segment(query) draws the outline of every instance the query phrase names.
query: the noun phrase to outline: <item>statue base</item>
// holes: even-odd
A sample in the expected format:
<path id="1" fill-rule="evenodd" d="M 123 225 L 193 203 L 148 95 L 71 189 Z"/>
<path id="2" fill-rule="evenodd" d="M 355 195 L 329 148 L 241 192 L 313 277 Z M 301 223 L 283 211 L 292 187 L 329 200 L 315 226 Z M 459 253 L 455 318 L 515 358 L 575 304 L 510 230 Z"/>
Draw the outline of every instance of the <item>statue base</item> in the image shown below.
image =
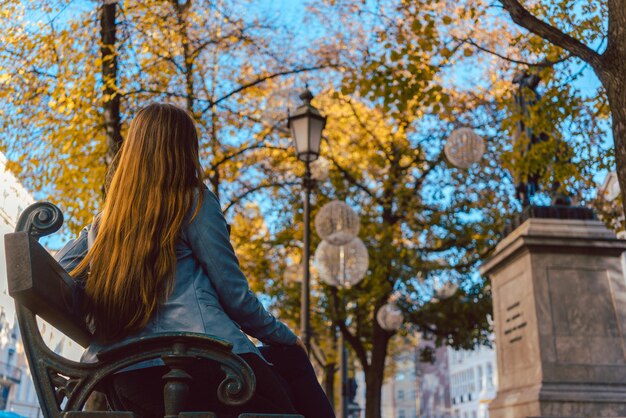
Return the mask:
<path id="1" fill-rule="evenodd" d="M 481 268 L 481 273 L 491 279 L 498 364 L 498 394 L 489 407 L 490 418 L 562 417 L 609 417 L 626 416 L 626 289 L 621 255 L 626 248 L 626 241 L 620 240 L 598 220 L 530 218 L 526 219 L 498 245 L 494 254 Z"/>

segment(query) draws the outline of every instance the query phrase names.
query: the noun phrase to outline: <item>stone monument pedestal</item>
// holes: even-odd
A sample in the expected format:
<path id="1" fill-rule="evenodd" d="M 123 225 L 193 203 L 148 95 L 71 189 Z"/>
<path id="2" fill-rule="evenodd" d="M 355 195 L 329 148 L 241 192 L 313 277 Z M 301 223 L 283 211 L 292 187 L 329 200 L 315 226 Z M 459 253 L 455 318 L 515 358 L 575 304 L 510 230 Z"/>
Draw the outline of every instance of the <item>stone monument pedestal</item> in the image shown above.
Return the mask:
<path id="1" fill-rule="evenodd" d="M 481 266 L 481 273 L 491 279 L 492 287 L 498 370 L 498 392 L 489 409 L 490 418 L 563 417 L 611 417 L 626 416 L 626 287 L 621 255 L 626 248 L 626 241 L 620 240 L 599 221 L 531 218 L 525 221 L 498 245 L 494 254 Z"/>

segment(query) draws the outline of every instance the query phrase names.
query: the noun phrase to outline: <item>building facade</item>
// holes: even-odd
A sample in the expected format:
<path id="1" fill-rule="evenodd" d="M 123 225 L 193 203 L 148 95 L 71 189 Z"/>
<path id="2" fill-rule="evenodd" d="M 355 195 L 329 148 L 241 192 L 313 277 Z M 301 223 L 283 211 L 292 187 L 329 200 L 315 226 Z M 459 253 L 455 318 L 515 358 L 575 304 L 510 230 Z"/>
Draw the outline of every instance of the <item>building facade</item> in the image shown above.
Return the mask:
<path id="1" fill-rule="evenodd" d="M 15 318 L 15 312 L 12 298 L 8 295 L 4 243 L 4 239 L 0 239 L 0 409 L 14 412 L 24 416 L 33 417 L 41 416 L 35 392 L 24 353 L 19 331 Z M 24 208 L 33 202 L 31 195 L 27 192 L 17 179 L 6 168 L 6 157 L 0 153 L 0 235 L 13 232 L 18 218 Z"/>
<path id="2" fill-rule="evenodd" d="M 497 387 L 496 353 L 494 349 L 486 346 L 480 346 L 473 350 L 455 350 L 448 347 L 448 362 L 452 418 L 488 418 L 488 405 L 495 398 Z"/>
<path id="3" fill-rule="evenodd" d="M 388 359 L 393 362 L 393 373 L 389 373 L 382 388 L 381 416 L 388 418 L 488 418 L 489 403 L 495 398 L 497 387 L 496 351 L 488 346 L 480 346 L 473 350 L 455 350 L 449 347 L 436 347 L 431 341 L 422 341 L 416 346 L 410 344 Z M 359 383 L 358 404 L 365 405 L 363 373 L 358 373 Z M 422 362 L 420 356 L 421 349 L 431 349 L 434 354 L 433 362 Z"/>
<path id="4" fill-rule="evenodd" d="M 418 363 L 419 394 L 420 400 L 420 408 L 419 417 L 438 418 L 451 418 L 450 378 L 448 364 L 448 354 L 449 352 L 447 347 L 436 347 L 430 342 L 426 341 L 421 343 L 419 349 L 426 348 L 433 350 L 434 354 L 434 362 L 422 362 Z"/>
<path id="5" fill-rule="evenodd" d="M 0 240 L 0 411 L 10 411 L 25 417 L 39 417 L 43 416 L 41 412 L 25 355 L 17 322 L 15 318 L 15 312 L 13 300 L 8 294 L 7 284 L 4 239 Z M 6 168 L 6 157 L 0 152 L 0 238 L 5 234 L 13 232 L 19 216 L 26 207 L 34 202 L 32 197 L 14 176 Z M 67 341 L 61 333 L 48 324 L 42 321 L 40 330 L 48 346 L 57 353 L 74 360 L 80 357 L 82 348 L 72 341 Z"/>
<path id="6" fill-rule="evenodd" d="M 414 418 L 419 417 L 420 401 L 418 394 L 419 392 L 419 381 L 417 377 L 417 369 L 419 361 L 417 347 L 408 345 L 405 349 L 392 357 L 394 373 L 388 377 L 382 389 L 382 399 L 381 412 L 383 417 L 398 418 Z"/>

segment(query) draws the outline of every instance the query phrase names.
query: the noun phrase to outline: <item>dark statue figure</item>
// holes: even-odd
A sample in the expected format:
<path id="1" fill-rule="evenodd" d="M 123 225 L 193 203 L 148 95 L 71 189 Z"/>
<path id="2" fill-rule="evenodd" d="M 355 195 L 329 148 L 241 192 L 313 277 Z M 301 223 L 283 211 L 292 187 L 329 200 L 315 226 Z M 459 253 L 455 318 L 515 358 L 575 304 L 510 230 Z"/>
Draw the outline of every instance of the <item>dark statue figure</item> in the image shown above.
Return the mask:
<path id="1" fill-rule="evenodd" d="M 524 133 L 529 140 L 529 144 L 524 152 L 528 152 L 535 144 L 546 141 L 550 138 L 545 132 L 535 132 L 529 127 L 525 125 L 524 121 L 530 117 L 530 109 L 541 97 L 536 89 L 542 79 L 536 74 L 530 74 L 527 70 L 519 73 L 514 77 L 513 82 L 519 86 L 515 94 L 515 101 L 521 112 L 522 117 L 518 123 L 518 135 Z M 530 205 L 530 198 L 539 191 L 539 182 L 541 175 L 540 171 L 530 174 L 526 179 L 519 179 L 516 188 L 516 196 L 524 208 Z M 552 198 L 552 205 L 562 205 L 567 206 L 571 204 L 571 200 L 569 196 L 559 191 L 560 184 L 555 181 L 552 186 L 549 192 Z"/>
<path id="2" fill-rule="evenodd" d="M 503 231 L 505 236 L 511 233 L 524 222 L 531 218 L 592 220 L 597 218 L 594 211 L 586 207 L 580 206 L 572 206 L 572 200 L 567 194 L 562 192 L 560 183 L 555 178 L 547 191 L 551 198 L 551 206 L 531 205 L 530 198 L 539 191 L 539 182 L 542 176 L 549 168 L 545 167 L 528 174 L 525 178 L 516 179 L 516 196 L 522 205 L 522 211 L 511 219 L 505 226 Z M 547 141 L 551 138 L 549 133 L 533 131 L 532 127 L 527 126 L 525 122 L 530 119 L 532 106 L 536 105 L 541 97 L 537 91 L 537 87 L 542 80 L 537 73 L 532 74 L 528 71 L 523 71 L 515 75 L 513 82 L 518 85 L 514 95 L 515 103 L 518 107 L 521 117 L 517 127 L 517 137 L 524 135 L 528 138 L 528 142 L 521 151 L 524 158 L 534 145 Z M 554 163 L 565 162 L 571 153 L 566 142 L 557 137 L 560 142 L 557 153 L 553 157 Z"/>
<path id="3" fill-rule="evenodd" d="M 549 139 L 545 133 L 538 133 L 533 132 L 532 128 L 526 126 L 524 121 L 530 117 L 530 108 L 541 98 L 536 89 L 541 80 L 537 74 L 530 74 L 525 70 L 514 77 L 513 82 L 519 86 L 515 94 L 515 101 L 521 112 L 522 117 L 518 123 L 518 135 L 525 133 L 527 137 L 530 141 L 525 152 L 526 152 L 535 144 Z M 524 179 L 519 179 L 516 188 L 516 196 L 524 208 L 530 205 L 530 197 L 534 195 L 539 189 L 539 173 L 535 173 Z M 528 94 L 529 90 L 531 94 Z"/>

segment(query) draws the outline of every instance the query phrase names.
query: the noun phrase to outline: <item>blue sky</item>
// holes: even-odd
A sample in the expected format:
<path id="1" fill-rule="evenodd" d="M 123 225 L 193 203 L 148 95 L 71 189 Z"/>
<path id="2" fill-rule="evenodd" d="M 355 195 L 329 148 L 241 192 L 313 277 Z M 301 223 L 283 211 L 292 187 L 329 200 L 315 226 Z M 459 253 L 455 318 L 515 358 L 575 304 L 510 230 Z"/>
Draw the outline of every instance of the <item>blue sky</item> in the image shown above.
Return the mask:
<path id="1" fill-rule="evenodd" d="M 324 28 L 312 18 L 305 24 L 300 23 L 305 21 L 307 1 L 299 0 L 258 0 L 249 2 L 249 9 L 255 9 L 254 14 L 269 16 L 277 22 L 290 28 L 296 35 L 290 45 L 295 49 L 305 47 L 307 42 L 321 34 Z M 36 22 L 42 19 L 46 20 L 53 18 L 59 23 L 77 14 L 94 8 L 95 2 L 87 0 L 71 0 L 58 2 L 64 5 L 58 10 L 54 10 L 47 15 L 36 8 L 27 15 L 26 27 L 36 28 Z M 574 82 L 583 94 L 593 94 L 599 86 L 599 81 L 591 69 L 587 67 L 584 71 L 584 76 Z M 456 76 L 461 80 L 471 75 L 471 68 L 468 69 L 460 69 Z M 597 183 L 601 182 L 606 174 L 598 171 L 594 177 Z M 607 141 L 612 145 L 611 133 L 607 128 Z M 297 81 L 303 84 L 305 80 L 303 76 Z"/>

